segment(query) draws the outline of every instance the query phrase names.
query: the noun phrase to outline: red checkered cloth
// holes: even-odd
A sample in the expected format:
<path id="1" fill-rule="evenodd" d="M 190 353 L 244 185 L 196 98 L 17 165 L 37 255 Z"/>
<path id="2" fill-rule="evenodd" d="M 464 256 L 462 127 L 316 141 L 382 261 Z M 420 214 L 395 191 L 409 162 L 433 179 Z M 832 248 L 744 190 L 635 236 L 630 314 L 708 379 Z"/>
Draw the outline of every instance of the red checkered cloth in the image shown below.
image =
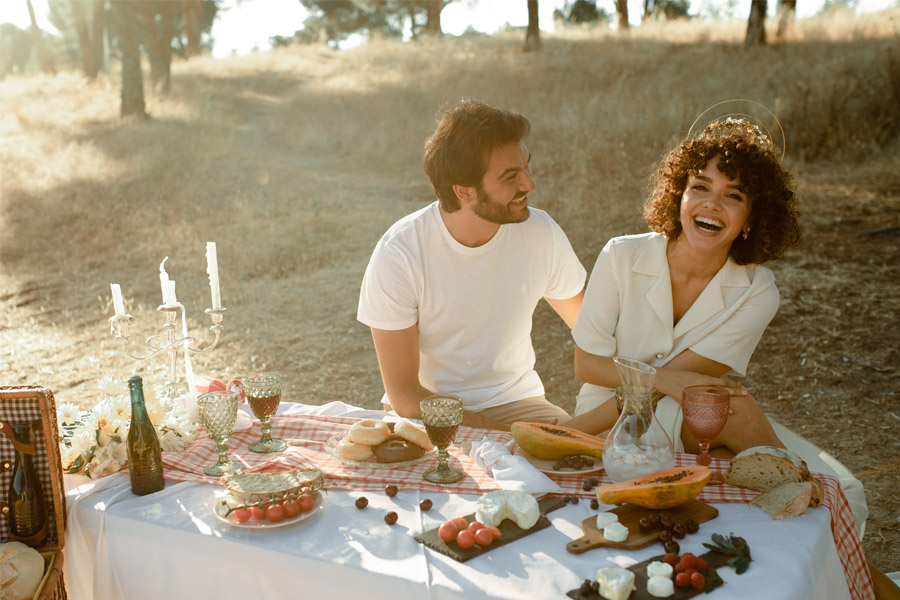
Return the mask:
<path id="1" fill-rule="evenodd" d="M 451 462 L 465 471 L 466 477 L 454 485 L 437 485 L 423 480 L 423 473 L 434 465 L 435 460 L 427 460 L 412 466 L 393 469 L 363 469 L 345 464 L 325 451 L 325 442 L 337 433 L 345 435 L 352 424 L 361 419 L 335 416 L 291 415 L 272 417 L 272 437 L 286 441 L 289 447 L 283 452 L 272 454 L 256 454 L 247 449 L 248 445 L 260 438 L 260 428 L 256 421 L 251 429 L 234 434 L 228 442 L 229 456 L 245 463 L 250 471 L 275 472 L 291 469 L 317 468 L 323 472 L 328 488 L 361 491 L 381 490 L 386 483 L 396 484 L 402 488 L 444 493 L 479 494 L 500 488 L 498 484 L 468 456 L 459 450 L 459 443 L 478 442 L 484 439 L 506 443 L 513 439 L 511 434 L 489 430 L 461 427 L 450 450 Z M 849 505 L 836 479 L 829 475 L 815 474 L 825 487 L 824 505 L 830 510 L 832 529 L 839 557 L 844 568 L 851 597 L 855 600 L 874 600 L 874 588 Z M 215 445 L 201 429 L 194 443 L 184 451 L 164 453 L 163 458 L 167 479 L 193 481 L 216 484 L 219 479 L 203 475 L 203 467 L 216 461 Z M 757 496 L 757 492 L 724 484 L 719 486 L 704 486 L 699 499 L 707 503 L 747 502 Z M 583 490 L 584 475 L 566 475 L 550 474 L 551 478 L 560 486 L 564 495 L 594 498 L 595 492 Z M 676 466 L 696 465 L 696 455 L 677 453 Z M 712 458 L 711 469 L 724 474 L 730 461 Z M 604 473 L 600 478 L 600 485 L 612 483 Z"/>

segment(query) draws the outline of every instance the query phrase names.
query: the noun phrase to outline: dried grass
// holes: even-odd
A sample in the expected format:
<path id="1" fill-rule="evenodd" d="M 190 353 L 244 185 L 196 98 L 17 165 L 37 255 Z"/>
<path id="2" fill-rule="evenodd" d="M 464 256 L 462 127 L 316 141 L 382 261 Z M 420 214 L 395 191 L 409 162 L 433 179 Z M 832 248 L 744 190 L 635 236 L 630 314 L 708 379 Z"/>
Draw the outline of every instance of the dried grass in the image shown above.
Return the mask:
<path id="1" fill-rule="evenodd" d="M 754 356 L 746 383 L 772 416 L 823 446 L 861 475 L 873 510 L 864 546 L 873 562 L 887 571 L 900 569 L 900 531 L 895 504 L 900 454 L 898 378 L 900 315 L 896 283 L 900 277 L 900 172 L 897 10 L 867 19 L 799 22 L 787 44 L 746 50 L 742 24 L 696 23 L 636 28 L 625 40 L 609 32 L 578 30 L 545 37 L 542 53 L 524 54 L 520 36 L 478 37 L 400 45 L 381 41 L 343 54 L 308 46 L 223 61 L 200 59 L 174 65 L 172 96 L 147 99 L 151 122 L 119 122 L 116 74 L 89 85 L 76 75 L 9 77 L 0 84 L 0 367 L 8 384 L 39 383 L 51 386 L 59 400 L 91 405 L 99 376 L 142 373 L 151 385 L 165 380 L 163 359 L 136 364 L 121 353 L 108 332 L 109 282 L 121 283 L 129 312 L 136 316 L 133 340 L 142 340 L 160 327 L 157 267 L 164 256 L 194 333 L 202 337 L 208 326 L 204 241 L 217 240 L 226 317 L 224 345 L 194 360 L 199 372 L 226 378 L 257 367 L 285 372 L 288 399 L 315 404 L 338 400 L 376 408 L 383 388 L 368 330 L 354 320 L 359 283 L 375 241 L 393 221 L 430 201 L 432 193 L 420 167 L 421 149 L 439 105 L 467 96 L 510 107 L 529 116 L 534 128 L 529 142 L 538 188 L 531 201 L 558 219 L 588 269 L 608 237 L 645 230 L 639 211 L 652 165 L 704 108 L 724 99 L 748 96 L 778 110 L 788 136 L 788 166 L 798 175 L 805 243 L 775 266 L 783 305 Z M 578 386 L 572 371 L 572 338 L 543 303 L 534 317 L 538 365 L 551 399 L 571 411 Z"/>

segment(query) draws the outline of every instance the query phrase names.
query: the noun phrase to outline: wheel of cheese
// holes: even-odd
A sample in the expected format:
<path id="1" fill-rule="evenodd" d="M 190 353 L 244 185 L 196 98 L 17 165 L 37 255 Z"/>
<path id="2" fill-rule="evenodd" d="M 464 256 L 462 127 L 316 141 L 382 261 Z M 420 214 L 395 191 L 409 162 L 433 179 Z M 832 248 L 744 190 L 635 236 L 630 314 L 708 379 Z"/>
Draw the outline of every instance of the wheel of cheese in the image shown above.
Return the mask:
<path id="1" fill-rule="evenodd" d="M 364 419 L 353 424 L 349 431 L 349 438 L 353 443 L 368 446 L 373 446 L 381 443 L 388 439 L 390 435 L 390 430 L 385 422 L 372 419 Z"/>
<path id="2" fill-rule="evenodd" d="M 394 432 L 401 437 L 413 443 L 427 451 L 434 447 L 427 433 L 414 425 L 409 421 L 405 419 L 401 419 L 394 427 Z"/>
<path id="3" fill-rule="evenodd" d="M 335 448 L 336 453 L 343 458 L 354 461 L 362 462 L 370 460 L 373 456 L 372 446 L 366 445 L 358 444 L 345 437 L 339 442 Z"/>
<path id="4" fill-rule="evenodd" d="M 539 505 L 532 495 L 526 492 L 514 490 L 497 490 L 485 494 L 476 501 L 476 520 L 486 525 L 499 526 L 504 519 L 509 519 L 516 523 L 521 529 L 529 529 L 534 526 L 540 516 Z"/>

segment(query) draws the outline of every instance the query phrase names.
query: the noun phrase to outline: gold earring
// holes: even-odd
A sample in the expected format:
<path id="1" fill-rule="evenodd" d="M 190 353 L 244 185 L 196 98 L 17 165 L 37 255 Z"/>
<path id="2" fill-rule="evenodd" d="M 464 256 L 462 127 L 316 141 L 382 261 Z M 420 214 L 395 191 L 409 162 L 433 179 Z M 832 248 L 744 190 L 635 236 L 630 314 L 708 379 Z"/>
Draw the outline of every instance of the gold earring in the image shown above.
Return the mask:
<path id="1" fill-rule="evenodd" d="M 750 232 L 750 228 L 749 227 L 743 230 L 743 234 L 742 236 L 745 241 L 748 237 Z"/>

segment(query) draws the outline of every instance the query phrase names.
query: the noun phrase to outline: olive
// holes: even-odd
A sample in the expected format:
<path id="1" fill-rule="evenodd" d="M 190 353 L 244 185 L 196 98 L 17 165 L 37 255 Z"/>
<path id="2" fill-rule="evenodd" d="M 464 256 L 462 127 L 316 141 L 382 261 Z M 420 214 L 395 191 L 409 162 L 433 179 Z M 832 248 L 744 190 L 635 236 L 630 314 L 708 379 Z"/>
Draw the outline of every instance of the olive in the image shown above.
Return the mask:
<path id="1" fill-rule="evenodd" d="M 665 530 L 671 530 L 674 525 L 674 522 L 671 516 L 666 514 L 660 516 L 660 526 Z"/>
<path id="2" fill-rule="evenodd" d="M 672 531 L 664 529 L 664 530 L 660 531 L 658 536 L 660 541 L 665 544 L 667 542 L 671 541 L 673 537 Z"/>
<path id="3" fill-rule="evenodd" d="M 426 498 L 421 501 L 419 505 L 421 510 L 426 511 L 430 510 L 432 508 L 433 504 L 432 500 Z"/>
<path id="4" fill-rule="evenodd" d="M 593 489 L 593 485 L 589 479 L 585 479 L 583 483 L 582 488 L 584 491 L 590 491 Z"/>
<path id="5" fill-rule="evenodd" d="M 388 525 L 392 525 L 396 523 L 398 519 L 397 512 L 391 511 L 384 516 L 384 520 Z"/>
<path id="6" fill-rule="evenodd" d="M 355 506 L 359 509 L 364 509 L 368 504 L 368 500 L 366 497 L 362 496 L 362 497 L 357 498 L 355 502 Z"/>
<path id="7" fill-rule="evenodd" d="M 664 544 L 664 548 L 667 553 L 672 553 L 677 555 L 680 551 L 680 546 L 676 540 L 670 540 Z"/>
<path id="8" fill-rule="evenodd" d="M 645 533 L 650 531 L 653 527 L 653 523 L 651 518 L 647 515 L 648 516 L 641 517 L 639 521 L 639 525 L 640 531 Z"/>
<path id="9" fill-rule="evenodd" d="M 398 492 L 398 488 L 396 485 L 390 484 L 392 485 L 387 485 L 385 488 L 385 493 L 390 497 L 395 497 Z"/>
<path id="10" fill-rule="evenodd" d="M 651 522 L 653 527 L 656 527 L 660 525 L 660 520 L 661 522 L 660 515 L 657 513 L 652 513 L 646 516 Z"/>
<path id="11" fill-rule="evenodd" d="M 590 502 L 590 507 L 593 509 L 599 509 L 599 502 L 596 498 L 592 498 Z"/>
<path id="12" fill-rule="evenodd" d="M 686 526 L 682 523 L 676 523 L 672 529 L 672 535 L 676 538 L 680 539 L 684 538 L 687 532 Z"/>

